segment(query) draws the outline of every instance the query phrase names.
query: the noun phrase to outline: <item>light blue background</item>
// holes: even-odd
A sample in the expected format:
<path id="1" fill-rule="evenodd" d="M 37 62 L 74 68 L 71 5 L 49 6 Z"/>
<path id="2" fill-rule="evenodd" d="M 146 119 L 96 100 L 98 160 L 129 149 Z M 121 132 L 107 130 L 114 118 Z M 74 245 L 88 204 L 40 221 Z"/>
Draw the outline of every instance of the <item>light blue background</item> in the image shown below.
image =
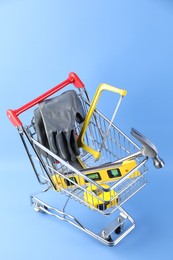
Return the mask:
<path id="1" fill-rule="evenodd" d="M 31 259 L 112 259 L 129 260 L 146 259 L 173 260 L 173 229 L 172 225 L 173 203 L 172 143 L 173 128 L 172 124 L 173 74 L 173 2 L 169 0 L 121 0 L 93 1 L 65 0 L 61 1 L 27 0 L 20 1 L 14 0 L 0 0 L 0 110 L 1 178 L 0 200 L 1 204 L 0 224 L 1 228 L 0 237 L 0 259 L 26 260 Z M 100 83 L 105 82 L 127 90 L 128 94 L 124 99 L 117 117 L 117 123 L 128 136 L 132 126 L 142 132 L 156 144 L 167 165 L 161 170 L 156 170 L 149 162 L 148 185 L 124 206 L 135 219 L 137 224 L 133 232 L 115 247 L 111 248 L 105 246 L 72 226 L 45 215 L 35 213 L 29 203 L 29 194 L 40 189 L 39 185 L 36 180 L 15 128 L 11 124 L 6 116 L 6 110 L 10 108 L 14 109 L 31 100 L 65 79 L 70 71 L 76 72 L 85 84 L 91 97 Z M 108 102 L 102 108 L 104 113 L 109 113 Z M 82 206 L 78 205 L 78 212 Z"/>

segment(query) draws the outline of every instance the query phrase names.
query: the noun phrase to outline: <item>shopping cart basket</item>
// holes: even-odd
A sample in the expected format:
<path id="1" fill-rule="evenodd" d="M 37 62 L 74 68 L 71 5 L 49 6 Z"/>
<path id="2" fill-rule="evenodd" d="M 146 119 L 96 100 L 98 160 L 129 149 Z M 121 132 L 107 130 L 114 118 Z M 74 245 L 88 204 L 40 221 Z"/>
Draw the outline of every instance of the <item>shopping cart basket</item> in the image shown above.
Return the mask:
<path id="1" fill-rule="evenodd" d="M 122 208 L 123 204 L 146 185 L 147 162 L 148 158 L 152 159 L 155 167 L 160 168 L 164 166 L 163 160 L 159 158 L 157 149 L 153 143 L 132 127 L 131 133 L 142 145 L 142 149 L 135 143 L 113 123 L 122 99 L 126 94 L 125 90 L 119 89 L 106 84 L 101 84 L 98 88 L 92 102 L 90 100 L 84 85 L 75 73 L 70 73 L 67 79 L 42 95 L 21 107 L 15 110 L 10 109 L 6 112 L 9 118 L 18 131 L 38 181 L 44 187 L 40 193 L 31 195 L 31 203 L 36 211 L 44 212 L 72 224 L 107 245 L 112 246 L 116 244 L 124 238 L 135 226 L 135 222 L 131 216 Z M 49 97 L 54 95 L 64 87 L 71 84 L 75 85 L 79 98 L 85 111 L 86 116 L 83 124 L 75 123 L 75 133 L 78 144 L 80 150 L 80 154 L 77 158 L 77 163 L 80 167 L 75 167 L 54 153 L 38 141 L 33 114 L 32 108 L 36 106 Z M 97 104 L 102 93 L 105 90 L 112 92 L 120 96 L 112 117 L 110 120 L 97 109 Z M 80 211 L 76 204 L 74 214 L 69 210 L 71 203 L 78 203 L 79 207 L 83 205 L 88 214 L 91 215 L 92 228 L 85 224 L 81 214 L 77 218 L 75 214 Z M 50 193 L 52 189 L 54 194 L 58 194 L 55 202 L 56 206 L 51 205 L 40 198 L 44 194 Z M 31 111 L 31 121 L 25 125 L 19 120 L 19 115 L 27 111 Z M 65 200 L 62 206 L 57 205 L 60 200 L 58 196 L 62 196 Z M 99 227 L 95 230 L 98 223 L 103 223 L 103 227 Z M 101 217 L 103 222 L 93 220 Z"/>

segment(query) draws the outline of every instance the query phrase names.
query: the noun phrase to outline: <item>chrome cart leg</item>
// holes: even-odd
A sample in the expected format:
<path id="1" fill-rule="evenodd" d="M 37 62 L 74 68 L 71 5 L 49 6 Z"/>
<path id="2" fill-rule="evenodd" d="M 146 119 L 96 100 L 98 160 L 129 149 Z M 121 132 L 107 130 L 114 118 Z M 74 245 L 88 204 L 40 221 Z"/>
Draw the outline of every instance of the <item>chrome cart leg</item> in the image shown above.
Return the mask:
<path id="1" fill-rule="evenodd" d="M 36 193 L 35 195 L 31 195 L 31 198 L 30 196 L 32 206 L 34 206 L 34 210 L 37 212 L 47 213 L 49 215 L 53 216 L 70 223 L 71 224 L 81 229 L 84 229 L 83 225 L 73 216 L 72 215 L 65 212 L 63 208 L 63 210 L 60 210 L 56 208 L 51 206 L 43 201 L 37 197 L 36 197 Z M 37 193 L 38 196 L 40 194 L 38 193 Z"/>
<path id="2" fill-rule="evenodd" d="M 119 207 L 120 213 L 118 217 L 116 218 L 111 222 L 100 232 L 99 236 L 106 240 L 107 240 L 107 242 L 106 244 L 110 246 L 113 246 L 117 244 L 127 235 L 134 229 L 135 225 L 135 223 L 131 216 L 126 212 L 123 208 Z M 128 224 L 128 228 L 125 229 L 125 225 L 126 223 Z"/>
<path id="3" fill-rule="evenodd" d="M 31 198 L 31 203 L 33 207 L 34 205 L 34 210 L 37 212 L 46 213 L 49 215 L 56 217 L 61 220 L 65 221 L 75 226 L 93 237 L 106 245 L 111 246 L 113 246 L 117 244 L 126 236 L 130 233 L 135 226 L 135 223 L 131 216 L 121 207 L 118 207 L 119 213 L 119 215 L 114 219 L 99 232 L 94 232 L 88 228 L 83 225 L 79 220 L 70 214 L 66 212 L 65 212 L 69 199 L 68 197 L 62 209 L 63 210 L 60 210 L 56 208 L 49 205 L 37 197 L 37 195 L 38 195 L 45 192 L 49 190 L 49 188 L 48 188 L 36 194 L 32 194 L 30 198 Z"/>

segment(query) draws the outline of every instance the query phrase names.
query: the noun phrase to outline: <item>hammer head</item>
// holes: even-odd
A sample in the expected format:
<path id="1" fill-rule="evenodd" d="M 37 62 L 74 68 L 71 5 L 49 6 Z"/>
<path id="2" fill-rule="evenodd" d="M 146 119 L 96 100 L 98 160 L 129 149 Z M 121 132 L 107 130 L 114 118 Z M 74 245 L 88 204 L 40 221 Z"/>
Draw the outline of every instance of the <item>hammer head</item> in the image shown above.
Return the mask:
<path id="1" fill-rule="evenodd" d="M 164 167 L 164 162 L 158 155 L 158 151 L 155 145 L 148 139 L 135 129 L 133 127 L 131 130 L 132 137 L 133 135 L 143 146 L 142 150 L 141 151 L 142 155 L 147 156 L 145 157 L 150 157 L 153 161 L 154 166 L 159 169 L 160 168 Z"/>

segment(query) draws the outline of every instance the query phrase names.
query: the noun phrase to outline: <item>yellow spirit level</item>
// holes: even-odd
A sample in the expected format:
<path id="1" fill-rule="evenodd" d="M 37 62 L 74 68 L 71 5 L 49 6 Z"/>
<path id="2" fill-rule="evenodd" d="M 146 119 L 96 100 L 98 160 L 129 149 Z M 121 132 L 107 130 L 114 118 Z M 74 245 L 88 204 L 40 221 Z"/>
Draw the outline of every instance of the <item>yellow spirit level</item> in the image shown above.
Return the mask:
<path id="1" fill-rule="evenodd" d="M 52 176 L 52 180 L 55 185 L 56 189 L 57 190 L 72 188 L 78 185 L 83 186 L 89 186 L 89 180 L 91 180 L 98 183 L 104 183 L 116 181 L 118 180 L 127 174 L 137 166 L 137 164 L 135 160 L 125 160 L 121 165 L 115 166 L 111 166 L 111 164 L 105 164 L 101 166 L 82 170 L 79 172 L 83 175 L 81 176 L 73 172 L 65 173 L 63 176 L 59 174 L 56 174 Z M 137 170 L 131 174 L 128 178 L 134 178 L 140 176 L 140 172 Z"/>

